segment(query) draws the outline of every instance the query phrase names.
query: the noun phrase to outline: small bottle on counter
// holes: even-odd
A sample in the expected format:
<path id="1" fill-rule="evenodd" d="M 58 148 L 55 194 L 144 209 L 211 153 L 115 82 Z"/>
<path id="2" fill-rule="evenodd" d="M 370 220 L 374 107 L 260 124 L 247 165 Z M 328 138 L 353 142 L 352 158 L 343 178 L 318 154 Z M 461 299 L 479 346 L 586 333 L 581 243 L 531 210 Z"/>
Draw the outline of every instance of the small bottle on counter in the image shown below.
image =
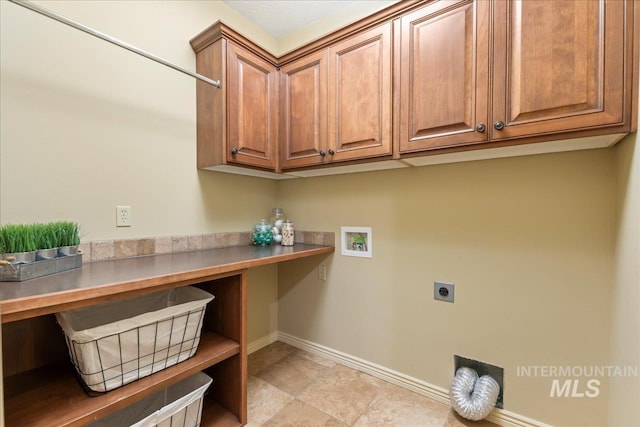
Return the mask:
<path id="1" fill-rule="evenodd" d="M 282 239 L 282 228 L 285 218 L 284 213 L 282 208 L 273 208 L 272 210 L 271 219 L 272 231 L 274 242 L 281 243 Z"/>
<path id="2" fill-rule="evenodd" d="M 252 236 L 252 241 L 253 245 L 266 246 L 270 245 L 273 242 L 274 238 L 271 225 L 263 218 L 259 223 L 255 225 L 254 230 Z"/>
<path id="3" fill-rule="evenodd" d="M 282 231 L 282 240 L 281 244 L 284 246 L 294 246 L 294 226 L 293 221 L 287 220 L 283 222 Z"/>

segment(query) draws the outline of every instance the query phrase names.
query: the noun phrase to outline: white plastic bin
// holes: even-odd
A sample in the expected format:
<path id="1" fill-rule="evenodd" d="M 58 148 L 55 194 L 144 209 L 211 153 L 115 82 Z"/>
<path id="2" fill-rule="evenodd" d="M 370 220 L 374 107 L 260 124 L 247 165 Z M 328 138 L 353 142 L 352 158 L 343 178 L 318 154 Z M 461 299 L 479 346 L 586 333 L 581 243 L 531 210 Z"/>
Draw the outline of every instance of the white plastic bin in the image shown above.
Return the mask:
<path id="1" fill-rule="evenodd" d="M 199 427 L 201 420 L 204 394 L 213 380 L 204 373 L 198 373 L 167 388 L 106 417 L 99 420 L 91 425 L 91 427 L 148 427 L 152 426 L 165 427 Z"/>
<path id="2" fill-rule="evenodd" d="M 214 297 L 206 291 L 193 287 L 182 287 L 174 289 L 117 301 L 56 313 L 57 320 L 64 332 L 71 359 L 81 379 L 90 390 L 101 392 L 108 391 L 176 364 L 193 356 L 197 350 L 206 306 Z"/>

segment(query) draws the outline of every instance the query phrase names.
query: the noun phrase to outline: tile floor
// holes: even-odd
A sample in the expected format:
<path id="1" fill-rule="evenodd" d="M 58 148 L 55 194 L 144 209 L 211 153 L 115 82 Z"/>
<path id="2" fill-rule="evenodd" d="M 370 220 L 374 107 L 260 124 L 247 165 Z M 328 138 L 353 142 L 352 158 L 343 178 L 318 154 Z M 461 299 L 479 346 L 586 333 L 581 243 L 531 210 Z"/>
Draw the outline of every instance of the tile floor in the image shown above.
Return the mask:
<path id="1" fill-rule="evenodd" d="M 496 425 L 485 421 L 473 422 L 462 419 L 448 406 L 348 367 L 281 342 L 276 342 L 248 356 L 248 426 L 290 426 L 294 427 L 329 426 L 387 426 L 410 427 L 415 426 L 488 427 Z"/>

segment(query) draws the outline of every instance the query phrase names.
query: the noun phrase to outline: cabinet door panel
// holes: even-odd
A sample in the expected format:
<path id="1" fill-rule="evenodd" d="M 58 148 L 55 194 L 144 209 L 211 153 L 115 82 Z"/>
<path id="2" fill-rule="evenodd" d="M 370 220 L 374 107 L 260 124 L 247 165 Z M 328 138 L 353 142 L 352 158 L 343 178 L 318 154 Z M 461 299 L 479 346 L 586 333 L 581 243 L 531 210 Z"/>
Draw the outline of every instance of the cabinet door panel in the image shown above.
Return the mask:
<path id="1" fill-rule="evenodd" d="M 327 54 L 324 50 L 282 67 L 281 72 L 282 122 L 282 168 L 287 168 L 319 164 L 324 160 L 320 155 L 321 150 L 326 151 L 326 118 Z"/>
<path id="2" fill-rule="evenodd" d="M 277 144 L 277 81 L 276 70 L 274 66 L 245 50 L 229 42 L 228 49 L 228 133 L 229 134 L 227 161 L 268 168 L 275 168 L 275 148 Z M 238 150 L 235 155 L 230 152 L 234 149 Z"/>
<path id="3" fill-rule="evenodd" d="M 623 119 L 623 89 L 625 78 L 624 55 L 625 3 L 621 1 L 592 0 L 588 1 L 560 0 L 516 1 L 501 0 L 495 3 L 495 41 L 496 45 L 493 120 L 505 122 L 504 130 L 491 130 L 493 139 L 549 133 L 621 123 Z"/>
<path id="4" fill-rule="evenodd" d="M 337 161 L 391 154 L 391 23 L 363 33 L 339 43 L 329 48 L 329 109 L 328 117 L 329 140 L 328 149 L 336 151 L 331 159 Z"/>
<path id="5" fill-rule="evenodd" d="M 401 21 L 400 101 L 400 151 L 405 152 L 488 141 L 487 132 L 476 132 L 476 125 L 483 123 L 486 129 L 488 104 L 488 36 L 489 2 L 455 1 L 439 1 L 403 17 Z"/>

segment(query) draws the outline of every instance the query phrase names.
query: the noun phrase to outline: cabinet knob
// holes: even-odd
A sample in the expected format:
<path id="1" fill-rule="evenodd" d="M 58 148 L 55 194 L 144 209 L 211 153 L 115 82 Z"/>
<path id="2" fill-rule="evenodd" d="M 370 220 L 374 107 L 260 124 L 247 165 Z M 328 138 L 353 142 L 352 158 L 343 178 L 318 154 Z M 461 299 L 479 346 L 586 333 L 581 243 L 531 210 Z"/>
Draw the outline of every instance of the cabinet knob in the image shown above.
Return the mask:
<path id="1" fill-rule="evenodd" d="M 238 149 L 237 148 L 233 148 L 231 151 L 232 156 L 233 155 L 236 155 L 238 153 Z"/>
<path id="2" fill-rule="evenodd" d="M 501 121 L 497 121 L 494 123 L 494 127 L 496 130 L 500 130 L 504 129 L 505 125 L 505 123 Z"/>
<path id="3" fill-rule="evenodd" d="M 476 127 L 476 131 L 481 133 L 485 132 L 486 128 L 486 125 L 483 123 L 479 123 Z"/>
<path id="4" fill-rule="evenodd" d="M 332 149 L 330 149 L 329 148 L 328 153 L 333 156 L 335 153 L 336 152 Z"/>
<path id="5" fill-rule="evenodd" d="M 319 154 L 322 158 L 323 157 L 326 155 L 325 151 L 321 150 L 320 149 Z"/>

